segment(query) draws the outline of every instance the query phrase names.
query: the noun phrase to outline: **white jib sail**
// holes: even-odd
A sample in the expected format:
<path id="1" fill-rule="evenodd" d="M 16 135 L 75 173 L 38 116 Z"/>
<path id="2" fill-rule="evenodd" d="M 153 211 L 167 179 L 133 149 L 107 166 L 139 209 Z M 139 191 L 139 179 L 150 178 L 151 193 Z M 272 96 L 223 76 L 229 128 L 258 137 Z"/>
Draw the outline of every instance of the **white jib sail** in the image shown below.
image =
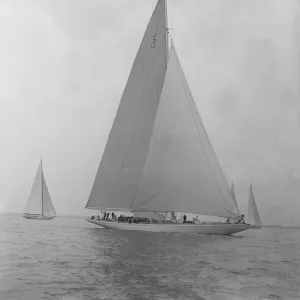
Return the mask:
<path id="1" fill-rule="evenodd" d="M 261 227 L 262 225 L 262 224 L 258 211 L 254 196 L 252 186 L 252 182 L 250 185 L 249 199 L 248 204 L 248 214 L 247 223 L 256 226 Z"/>
<path id="2" fill-rule="evenodd" d="M 234 188 L 234 183 L 232 183 L 231 188 L 231 190 L 232 196 L 236 206 L 236 211 L 237 215 L 240 215 L 240 213 L 237 202 Z"/>
<path id="3" fill-rule="evenodd" d="M 172 43 L 169 57 L 167 71 L 158 110 L 155 121 L 151 142 L 140 188 L 132 207 L 132 211 L 156 211 L 160 212 L 171 211 L 182 211 L 188 213 L 196 213 L 222 217 L 237 218 L 235 211 L 236 206 L 204 127 L 190 91 L 173 44 Z"/>
<path id="4" fill-rule="evenodd" d="M 47 217 L 52 217 L 56 216 L 56 212 L 53 205 L 50 194 L 49 193 L 45 178 L 43 172 L 42 173 L 43 195 L 42 199 L 43 201 L 43 215 Z"/>

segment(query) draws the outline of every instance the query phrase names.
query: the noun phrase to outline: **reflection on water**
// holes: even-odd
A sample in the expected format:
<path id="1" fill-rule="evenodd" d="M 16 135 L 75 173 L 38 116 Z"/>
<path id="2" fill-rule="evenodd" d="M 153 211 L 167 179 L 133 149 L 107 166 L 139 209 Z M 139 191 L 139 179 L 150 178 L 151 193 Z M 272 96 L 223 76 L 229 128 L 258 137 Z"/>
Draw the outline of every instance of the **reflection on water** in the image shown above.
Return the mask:
<path id="1" fill-rule="evenodd" d="M 265 299 L 300 299 L 300 230 L 268 228 L 241 233 L 234 237 L 189 235 L 107 230 L 90 224 L 79 218 L 58 218 L 51 221 L 38 221 L 22 219 L 19 215 L 1 215 L 0 220 L 0 272 L 1 276 L 0 287 L 0 299 L 113 299 Z"/>

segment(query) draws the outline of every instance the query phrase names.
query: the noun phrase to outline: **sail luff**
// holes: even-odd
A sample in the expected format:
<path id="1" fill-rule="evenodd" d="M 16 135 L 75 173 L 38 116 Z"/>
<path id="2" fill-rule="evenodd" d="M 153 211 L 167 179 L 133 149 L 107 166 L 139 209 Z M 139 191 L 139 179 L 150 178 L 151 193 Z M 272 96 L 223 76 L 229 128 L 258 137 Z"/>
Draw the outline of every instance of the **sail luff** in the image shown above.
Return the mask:
<path id="1" fill-rule="evenodd" d="M 139 191 L 132 207 L 132 212 L 145 211 L 167 212 L 167 211 L 205 214 L 215 216 L 236 218 L 234 201 L 227 183 L 224 179 L 219 165 L 211 161 L 214 156 L 214 152 L 212 148 L 187 83 L 173 43 L 172 42 L 164 85 L 156 118 L 148 155 Z"/>
<path id="2" fill-rule="evenodd" d="M 93 209 L 105 209 L 109 208 L 124 211 L 129 210 L 137 194 L 150 143 L 155 118 L 163 84 L 167 65 L 166 20 L 166 5 L 165 0 L 159 0 L 149 22 L 139 49 L 135 59 L 116 114 L 114 121 L 96 176 L 86 207 Z"/>

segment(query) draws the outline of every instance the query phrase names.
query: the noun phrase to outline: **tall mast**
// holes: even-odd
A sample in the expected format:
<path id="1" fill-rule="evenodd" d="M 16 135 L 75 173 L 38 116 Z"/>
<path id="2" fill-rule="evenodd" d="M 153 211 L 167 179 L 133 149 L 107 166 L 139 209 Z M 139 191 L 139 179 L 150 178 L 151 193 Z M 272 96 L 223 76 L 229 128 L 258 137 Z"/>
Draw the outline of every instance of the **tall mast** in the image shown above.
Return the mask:
<path id="1" fill-rule="evenodd" d="M 166 48 L 167 54 L 166 52 L 167 57 L 167 61 L 169 57 L 169 34 L 168 21 L 167 6 L 167 0 L 164 0 L 165 10 L 166 30 Z"/>
<path id="2" fill-rule="evenodd" d="M 42 157 L 41 159 L 41 184 L 42 198 L 42 216 L 44 216 L 44 208 L 43 205 L 44 207 L 43 198 L 43 174 L 42 161 Z"/>

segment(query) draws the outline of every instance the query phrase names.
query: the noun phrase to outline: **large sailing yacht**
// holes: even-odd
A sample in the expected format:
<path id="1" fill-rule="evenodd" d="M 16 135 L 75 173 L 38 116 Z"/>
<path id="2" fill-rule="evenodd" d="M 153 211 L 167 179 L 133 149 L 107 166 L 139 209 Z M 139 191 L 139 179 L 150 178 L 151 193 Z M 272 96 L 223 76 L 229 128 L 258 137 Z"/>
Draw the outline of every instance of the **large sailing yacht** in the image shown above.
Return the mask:
<path id="1" fill-rule="evenodd" d="M 181 212 L 237 219 L 237 207 L 206 132 L 184 74 L 173 40 L 169 48 L 166 0 L 159 0 L 152 15 L 132 67 L 105 149 L 87 204 L 85 208 L 106 211 L 149 212 L 163 213 L 170 212 Z M 106 228 L 126 230 L 212 234 L 228 235 L 251 229 L 249 224 L 208 224 L 174 223 L 139 224 L 92 219 L 88 221 Z"/>

